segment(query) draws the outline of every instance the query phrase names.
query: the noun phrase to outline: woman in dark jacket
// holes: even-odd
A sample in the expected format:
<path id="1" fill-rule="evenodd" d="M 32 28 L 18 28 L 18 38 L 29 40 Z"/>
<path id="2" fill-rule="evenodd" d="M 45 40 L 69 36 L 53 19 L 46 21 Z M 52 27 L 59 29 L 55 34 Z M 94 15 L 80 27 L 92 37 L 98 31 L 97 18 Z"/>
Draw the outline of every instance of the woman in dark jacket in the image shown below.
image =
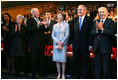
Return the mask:
<path id="1" fill-rule="evenodd" d="M 11 38 L 12 38 L 11 42 L 10 55 L 11 56 L 13 56 L 15 60 L 15 64 L 16 68 L 15 66 L 16 70 L 16 74 L 18 75 L 20 71 L 26 67 L 25 63 L 26 65 L 25 60 L 26 62 L 25 57 L 27 54 L 26 40 L 27 34 L 27 29 L 25 25 L 24 24 L 24 20 L 25 20 L 24 16 L 20 15 L 17 15 L 16 20 L 17 18 L 16 22 L 17 22 L 13 27 L 11 32 L 10 33 Z"/>
<path id="2" fill-rule="evenodd" d="M 10 47 L 11 43 L 10 45 L 11 41 L 11 38 L 9 34 L 11 31 L 11 29 L 14 24 L 11 20 L 11 15 L 10 17 L 9 13 L 4 13 L 2 16 L 2 21 L 3 23 L 1 25 L 1 35 L 3 39 L 4 46 L 3 50 L 4 48 L 3 53 L 3 55 L 4 53 L 7 61 L 8 71 L 8 73 L 12 72 L 10 73 L 14 73 L 14 62 L 13 58 L 9 56 L 10 52 Z"/>

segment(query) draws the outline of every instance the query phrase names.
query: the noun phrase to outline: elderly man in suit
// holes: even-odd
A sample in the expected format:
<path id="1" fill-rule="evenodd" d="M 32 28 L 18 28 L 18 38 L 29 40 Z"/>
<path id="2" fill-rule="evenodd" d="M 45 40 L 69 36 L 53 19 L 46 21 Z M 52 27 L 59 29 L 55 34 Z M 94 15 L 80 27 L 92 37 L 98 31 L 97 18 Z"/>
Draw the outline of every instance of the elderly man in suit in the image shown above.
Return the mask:
<path id="1" fill-rule="evenodd" d="M 43 30 L 44 26 L 42 26 L 41 19 L 39 17 L 39 12 L 38 8 L 33 8 L 31 11 L 33 18 L 32 16 L 29 20 L 28 18 L 26 25 L 27 23 L 27 27 L 29 32 L 29 40 L 28 38 L 29 42 L 30 52 L 31 66 L 32 78 L 36 78 L 36 74 L 38 70 L 40 76 L 44 76 L 44 46 L 45 48 L 44 43 L 44 28 Z"/>
<path id="2" fill-rule="evenodd" d="M 101 19 L 99 19 L 95 21 L 94 21 L 91 33 L 92 34 L 93 42 L 93 50 L 95 54 L 95 62 L 94 60 L 95 64 L 95 78 L 102 78 L 103 75 L 103 78 L 108 78 L 106 79 L 110 78 L 110 61 L 111 57 L 112 49 L 111 39 L 113 35 L 113 26 L 114 22 L 110 19 L 107 18 L 108 14 L 107 8 L 103 7 L 100 7 L 98 10 L 99 18 Z M 103 73 L 102 75 L 100 74 Z M 102 73 L 101 71 L 102 69 Z"/>
<path id="3" fill-rule="evenodd" d="M 86 11 L 87 13 L 86 7 L 83 5 L 79 5 L 78 8 L 78 17 L 75 18 L 72 22 L 71 30 L 70 39 L 71 39 L 70 42 L 70 46 L 72 46 L 73 50 L 72 64 L 70 65 L 72 65 L 71 69 L 72 73 L 72 78 L 87 78 L 89 62 L 90 55 L 89 48 L 90 48 L 92 47 L 88 45 L 92 45 L 90 37 L 91 36 L 90 34 L 93 21 L 92 20 L 90 17 L 86 16 Z"/>

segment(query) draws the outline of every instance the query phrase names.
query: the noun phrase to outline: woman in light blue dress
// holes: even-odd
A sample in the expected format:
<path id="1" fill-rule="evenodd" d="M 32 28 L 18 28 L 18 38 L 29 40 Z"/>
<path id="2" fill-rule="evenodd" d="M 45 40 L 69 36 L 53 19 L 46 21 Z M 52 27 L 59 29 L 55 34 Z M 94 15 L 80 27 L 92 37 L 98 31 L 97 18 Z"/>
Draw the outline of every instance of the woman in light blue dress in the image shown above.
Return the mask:
<path id="1" fill-rule="evenodd" d="M 58 22 L 58 23 L 53 26 L 52 36 L 53 42 L 53 61 L 56 62 L 57 69 L 58 73 L 57 79 L 60 79 L 61 75 L 61 69 L 60 66 L 62 62 L 62 79 L 65 79 L 65 70 L 66 60 L 67 48 L 67 44 L 69 36 L 69 25 L 65 20 L 64 22 L 66 15 L 63 13 L 65 12 L 59 12 L 57 16 Z"/>

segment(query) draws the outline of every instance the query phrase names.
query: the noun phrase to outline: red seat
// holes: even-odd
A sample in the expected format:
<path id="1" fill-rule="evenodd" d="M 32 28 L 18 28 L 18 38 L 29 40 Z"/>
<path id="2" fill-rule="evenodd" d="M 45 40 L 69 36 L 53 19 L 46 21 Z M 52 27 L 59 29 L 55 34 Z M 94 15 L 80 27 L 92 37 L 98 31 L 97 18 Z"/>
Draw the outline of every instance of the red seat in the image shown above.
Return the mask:
<path id="1" fill-rule="evenodd" d="M 4 47 L 4 45 L 5 44 L 1 43 L 1 51 L 3 51 Z"/>
<path id="2" fill-rule="evenodd" d="M 53 51 L 53 45 L 51 45 L 47 48 L 47 52 L 46 55 L 52 55 L 51 51 Z M 72 53 L 72 49 L 69 45 L 67 48 L 67 56 L 71 56 L 70 57 L 72 56 L 71 51 Z M 69 55 L 69 53 L 70 53 L 70 54 Z"/>
<path id="3" fill-rule="evenodd" d="M 117 59 L 117 48 L 112 47 L 112 56 L 113 54 L 112 59 Z"/>
<path id="4" fill-rule="evenodd" d="M 117 48 L 112 47 L 112 50 L 111 59 L 117 59 Z M 94 60 L 94 54 L 91 50 L 90 52 L 90 58 L 93 58 Z"/>
<path id="5" fill-rule="evenodd" d="M 90 51 L 90 58 L 93 58 L 94 60 L 94 55 L 93 51 Z"/>
<path id="6" fill-rule="evenodd" d="M 46 55 L 52 55 L 51 52 L 52 50 L 53 52 L 53 45 L 49 45 L 51 46 L 48 46 L 47 50 Z"/>
<path id="7" fill-rule="evenodd" d="M 53 52 L 53 45 L 49 45 L 51 46 L 45 46 L 45 55 L 52 55 L 51 52 L 52 50 Z M 112 47 L 112 51 L 111 58 L 113 59 L 117 59 L 117 48 Z M 72 57 L 72 51 L 73 51 L 71 47 L 69 45 L 67 48 L 67 55 L 68 57 Z M 91 50 L 90 52 L 90 58 L 93 58 L 94 60 L 94 54 Z M 1 43 L 1 51 L 3 51 L 4 45 L 5 44 Z M 30 49 L 28 48 L 29 53 L 30 51 Z M 70 52 L 70 53 L 69 54 L 69 52 Z"/>

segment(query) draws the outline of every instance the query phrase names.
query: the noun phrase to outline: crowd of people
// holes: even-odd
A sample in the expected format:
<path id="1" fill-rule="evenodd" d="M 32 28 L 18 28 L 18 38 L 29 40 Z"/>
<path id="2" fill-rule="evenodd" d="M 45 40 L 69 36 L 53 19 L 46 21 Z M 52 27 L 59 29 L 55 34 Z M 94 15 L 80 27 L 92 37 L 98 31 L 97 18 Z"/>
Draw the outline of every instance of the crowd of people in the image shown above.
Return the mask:
<path id="1" fill-rule="evenodd" d="M 41 13 L 40 12 L 37 8 L 32 8 L 31 10 L 31 14 L 19 15 L 17 15 L 16 20 L 15 22 L 11 21 L 11 17 L 9 13 L 5 13 L 2 15 L 1 34 L 3 38 L 4 46 L 4 54 L 6 54 L 6 59 L 8 67 L 8 73 L 16 74 L 14 75 L 18 76 L 21 70 L 22 71 L 26 73 L 24 74 L 28 74 L 27 65 L 26 66 L 27 56 L 29 52 L 30 58 L 30 62 L 32 77 L 34 79 L 36 78 L 36 74 L 39 73 L 39 76 L 41 76 L 45 77 L 45 66 L 44 68 L 45 57 L 44 53 L 45 45 L 50 46 L 48 45 L 53 45 L 53 54 L 52 61 L 56 62 L 56 66 L 58 74 L 56 79 L 61 79 L 59 78 L 65 79 L 66 62 L 67 62 L 66 58 L 67 50 L 67 46 L 71 46 L 73 50 L 73 54 L 71 64 L 71 71 L 72 79 L 87 79 L 88 77 L 88 69 L 90 58 L 90 52 L 92 49 L 95 54 L 94 64 L 95 66 L 95 71 L 94 78 L 98 79 L 102 78 L 106 79 L 110 78 L 110 63 L 112 48 L 112 42 L 115 42 L 111 40 L 114 36 L 116 40 L 117 28 L 117 8 L 107 8 L 103 6 L 104 7 L 91 8 L 87 7 L 84 5 L 80 5 L 76 8 L 77 7 L 59 9 L 57 10 L 45 11 Z M 62 68 L 62 74 L 61 71 L 61 66 Z M 102 56 L 104 58 L 101 58 L 101 54 Z M 103 73 L 102 75 L 100 74 Z"/>

